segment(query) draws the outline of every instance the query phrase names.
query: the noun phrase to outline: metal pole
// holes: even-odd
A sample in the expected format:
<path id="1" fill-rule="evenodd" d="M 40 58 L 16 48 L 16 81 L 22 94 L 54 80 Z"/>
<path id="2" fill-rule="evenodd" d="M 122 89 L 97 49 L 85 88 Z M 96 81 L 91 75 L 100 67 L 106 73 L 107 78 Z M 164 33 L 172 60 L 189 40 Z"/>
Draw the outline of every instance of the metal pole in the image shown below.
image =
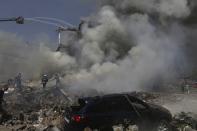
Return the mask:
<path id="1" fill-rule="evenodd" d="M 61 44 L 61 31 L 59 31 L 58 34 L 58 43 L 60 47 Z"/>

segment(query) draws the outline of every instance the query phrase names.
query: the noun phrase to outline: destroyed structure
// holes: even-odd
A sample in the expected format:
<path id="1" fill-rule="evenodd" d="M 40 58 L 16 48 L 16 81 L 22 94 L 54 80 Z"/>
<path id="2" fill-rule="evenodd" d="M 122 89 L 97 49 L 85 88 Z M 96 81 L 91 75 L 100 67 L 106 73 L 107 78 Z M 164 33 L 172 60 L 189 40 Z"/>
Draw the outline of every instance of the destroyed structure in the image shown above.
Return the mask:
<path id="1" fill-rule="evenodd" d="M 99 0 L 101 1 L 97 11 L 89 17 L 86 18 L 80 23 L 78 28 L 74 27 L 64 28 L 58 27 L 59 39 L 59 45 L 57 49 L 50 49 L 47 42 L 33 42 L 37 44 L 30 45 L 25 42 L 14 35 L 9 33 L 0 32 L 0 78 L 1 82 L 0 89 L 1 110 L 0 119 L 0 130 L 33 131 L 37 131 L 64 130 L 65 122 L 65 115 L 70 111 L 70 107 L 77 104 L 78 98 L 82 97 L 101 96 L 106 94 L 128 92 L 140 99 L 157 104 L 166 108 L 172 113 L 173 119 L 171 123 L 174 131 L 190 131 L 197 130 L 197 112 L 196 103 L 197 90 L 196 85 L 197 77 L 196 68 L 197 64 L 196 57 L 196 17 L 197 2 L 194 0 L 140 0 Z M 19 24 L 25 24 L 27 20 L 37 21 L 31 18 L 16 17 L 18 18 L 4 19 L 0 21 L 14 21 Z M 114 130 L 123 130 L 121 125 L 114 125 Z M 132 130 L 138 130 L 137 125 L 130 125 Z"/>

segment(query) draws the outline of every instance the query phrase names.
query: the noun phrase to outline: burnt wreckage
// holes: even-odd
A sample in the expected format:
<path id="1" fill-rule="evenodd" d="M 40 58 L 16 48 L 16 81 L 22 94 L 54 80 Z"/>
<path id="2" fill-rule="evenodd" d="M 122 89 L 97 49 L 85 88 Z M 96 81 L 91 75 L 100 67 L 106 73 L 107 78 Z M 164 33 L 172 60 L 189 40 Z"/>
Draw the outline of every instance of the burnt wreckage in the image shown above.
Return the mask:
<path id="1" fill-rule="evenodd" d="M 84 129 L 84 128 L 88 127 L 92 129 L 97 129 L 105 131 L 109 131 L 113 130 L 113 125 L 117 125 L 121 124 L 124 125 L 125 130 L 129 125 L 137 125 L 140 131 L 148 130 L 153 131 L 157 131 L 160 129 L 164 129 L 168 131 L 172 129 L 170 124 L 172 120 L 172 116 L 170 112 L 166 109 L 160 106 L 158 106 L 154 104 L 150 104 L 143 101 L 129 94 L 114 94 L 110 95 L 105 95 L 103 96 L 83 98 L 79 99 L 79 106 L 70 107 L 73 109 L 66 115 L 65 116 L 65 126 L 66 130 L 79 131 L 85 130 Z"/>

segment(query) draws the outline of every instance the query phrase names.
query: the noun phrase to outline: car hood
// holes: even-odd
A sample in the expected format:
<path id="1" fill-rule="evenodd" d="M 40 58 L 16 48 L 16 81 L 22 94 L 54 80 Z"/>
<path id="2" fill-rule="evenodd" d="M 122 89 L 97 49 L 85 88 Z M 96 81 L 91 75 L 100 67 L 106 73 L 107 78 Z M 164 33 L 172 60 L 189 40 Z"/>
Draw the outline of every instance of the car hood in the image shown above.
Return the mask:
<path id="1" fill-rule="evenodd" d="M 170 121 L 172 119 L 172 115 L 169 110 L 159 105 L 154 104 L 150 103 L 148 104 L 152 111 L 157 114 L 161 116 L 162 117 L 168 118 Z"/>
<path id="2" fill-rule="evenodd" d="M 169 112 L 169 110 L 159 105 L 153 104 L 154 103 L 150 103 L 148 104 L 150 108 L 162 111 L 163 112 Z"/>

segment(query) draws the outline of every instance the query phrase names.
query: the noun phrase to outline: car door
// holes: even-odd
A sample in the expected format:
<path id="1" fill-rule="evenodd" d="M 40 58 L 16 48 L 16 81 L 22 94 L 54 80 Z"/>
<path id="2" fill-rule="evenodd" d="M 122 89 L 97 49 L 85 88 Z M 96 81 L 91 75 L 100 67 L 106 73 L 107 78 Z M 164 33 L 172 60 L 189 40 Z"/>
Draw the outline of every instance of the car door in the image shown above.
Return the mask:
<path id="1" fill-rule="evenodd" d="M 88 118 L 89 125 L 93 127 L 99 127 L 104 126 L 109 123 L 109 120 L 108 105 L 105 100 L 102 99 L 97 102 L 91 104 L 87 107 L 86 111 L 86 115 Z"/>
<path id="2" fill-rule="evenodd" d="M 136 123 L 137 119 L 138 121 L 138 116 L 135 111 L 134 111 L 132 106 L 131 106 L 127 100 L 124 95 L 118 95 L 120 96 L 115 96 L 107 98 L 106 102 L 107 104 L 108 110 L 106 110 L 107 114 L 107 122 L 111 124 L 111 125 L 122 124 L 126 121 L 129 121 L 133 123 Z"/>
<path id="3" fill-rule="evenodd" d="M 124 123 L 124 121 L 129 120 L 135 123 L 139 118 L 135 111 L 134 111 L 132 107 L 124 96 L 109 96 L 103 98 L 97 103 L 91 105 L 88 110 L 88 118 L 91 124 L 90 125 L 98 127 L 103 126 L 111 126 Z"/>
<path id="4" fill-rule="evenodd" d="M 149 106 L 144 102 L 138 99 L 133 97 L 129 97 L 129 99 L 134 109 L 137 113 L 139 115 L 139 119 L 140 118 L 138 123 L 139 123 L 144 127 L 145 127 L 149 126 L 152 122 L 154 118 L 152 118 L 152 112 L 150 110 Z"/>

